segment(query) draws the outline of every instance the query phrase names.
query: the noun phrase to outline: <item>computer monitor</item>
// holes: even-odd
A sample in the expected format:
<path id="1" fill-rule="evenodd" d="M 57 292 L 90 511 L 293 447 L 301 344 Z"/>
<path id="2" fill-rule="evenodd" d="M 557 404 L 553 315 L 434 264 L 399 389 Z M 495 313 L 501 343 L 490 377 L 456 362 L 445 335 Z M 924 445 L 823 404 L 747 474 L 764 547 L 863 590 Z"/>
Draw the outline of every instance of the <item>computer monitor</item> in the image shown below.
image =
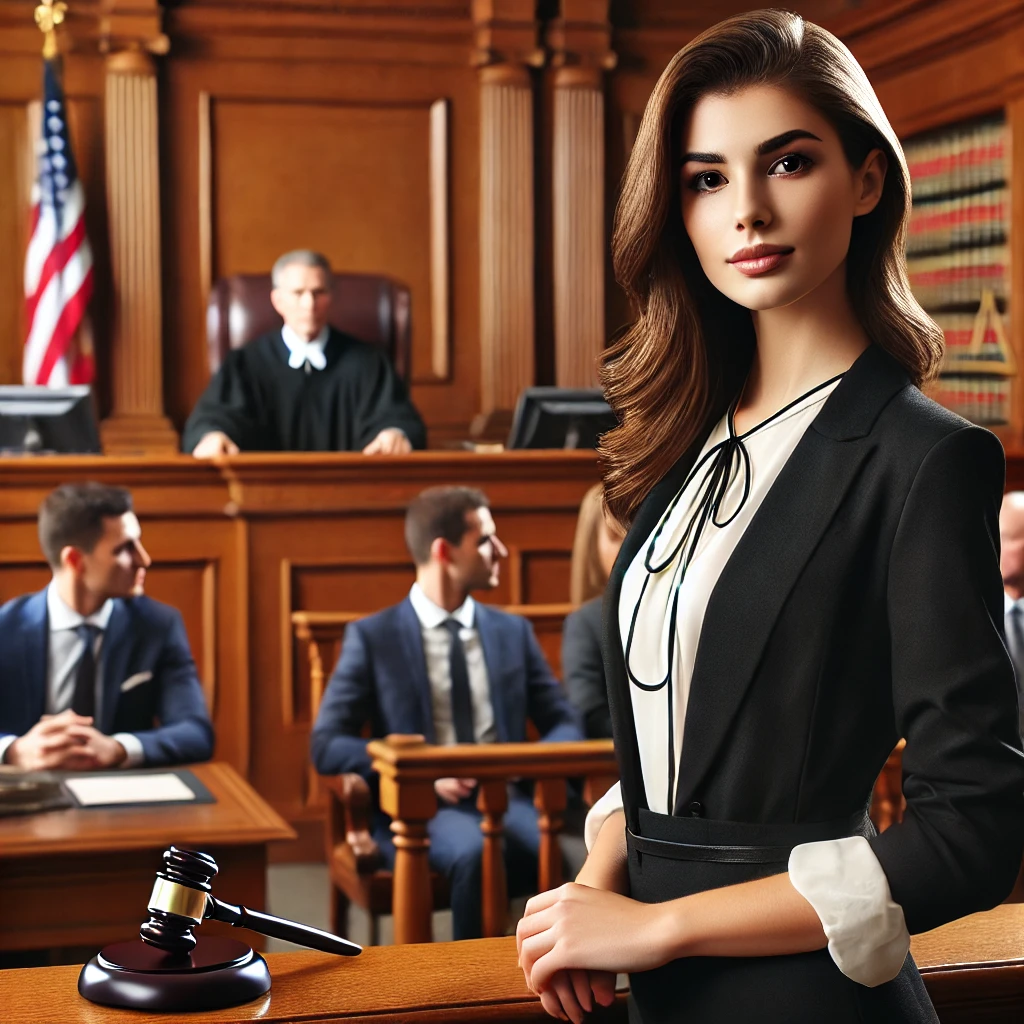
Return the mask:
<path id="1" fill-rule="evenodd" d="M 90 386 L 73 385 L 60 388 L 32 386 L 0 386 L 0 454 L 37 454 L 100 453 L 101 449 Z"/>
<path id="2" fill-rule="evenodd" d="M 595 448 L 601 434 L 617 425 L 617 421 L 599 388 L 575 389 L 547 386 L 525 388 L 517 402 L 507 448 L 542 448 L 575 449 Z"/>

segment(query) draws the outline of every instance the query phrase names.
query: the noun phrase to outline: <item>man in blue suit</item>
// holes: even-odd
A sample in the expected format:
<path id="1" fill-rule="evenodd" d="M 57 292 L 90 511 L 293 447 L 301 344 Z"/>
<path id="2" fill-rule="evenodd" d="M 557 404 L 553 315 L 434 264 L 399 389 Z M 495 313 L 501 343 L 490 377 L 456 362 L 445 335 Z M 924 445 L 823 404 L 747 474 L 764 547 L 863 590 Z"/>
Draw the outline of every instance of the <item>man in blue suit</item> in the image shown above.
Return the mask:
<path id="1" fill-rule="evenodd" d="M 469 592 L 496 587 L 506 550 L 497 535 L 486 497 L 478 490 L 458 486 L 425 490 L 409 506 L 405 526 L 406 543 L 416 565 L 416 581 L 404 602 L 347 626 L 341 656 L 325 693 L 311 737 L 312 760 L 320 774 L 359 773 L 374 783 L 362 728 L 368 721 L 375 738 L 392 733 L 423 734 L 431 744 L 513 742 L 526 740 L 526 719 L 531 719 L 547 742 L 582 739 L 578 716 L 549 669 L 528 621 L 475 602 Z M 428 826 L 431 867 L 449 877 L 454 939 L 481 935 L 481 835 L 472 779 L 446 778 L 434 783 L 441 806 Z M 505 819 L 505 854 L 510 894 L 523 894 L 535 888 L 539 834 L 535 809 L 527 797 L 513 789 Z M 387 817 L 378 811 L 373 832 L 387 861 L 394 865 L 394 850 Z"/>
<path id="2" fill-rule="evenodd" d="M 88 483 L 59 487 L 44 499 L 39 515 L 39 542 L 53 572 L 51 583 L 41 592 L 12 600 L 0 608 L 0 761 L 30 769 L 92 770 L 118 766 L 161 765 L 207 760 L 212 754 L 213 732 L 180 614 L 174 609 L 141 595 L 141 584 L 150 559 L 141 542 L 141 529 L 128 490 Z"/>

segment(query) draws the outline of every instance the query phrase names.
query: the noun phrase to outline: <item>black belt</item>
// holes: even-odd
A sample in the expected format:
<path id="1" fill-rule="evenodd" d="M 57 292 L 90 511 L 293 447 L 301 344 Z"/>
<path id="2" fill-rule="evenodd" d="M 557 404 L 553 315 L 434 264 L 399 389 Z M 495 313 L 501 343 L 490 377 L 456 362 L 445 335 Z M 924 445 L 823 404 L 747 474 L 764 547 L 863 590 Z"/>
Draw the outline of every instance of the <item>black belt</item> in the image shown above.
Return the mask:
<path id="1" fill-rule="evenodd" d="M 829 823 L 818 823 L 809 826 L 817 835 L 818 839 L 799 838 L 789 845 L 760 846 L 746 845 L 713 845 L 682 843 L 639 836 L 627 828 L 629 840 L 638 852 L 675 860 L 726 863 L 762 864 L 787 862 L 794 847 L 808 841 L 819 841 L 874 833 L 863 812 L 858 812 L 848 818 Z M 801 824 L 793 824 L 794 832 L 801 832 Z"/>

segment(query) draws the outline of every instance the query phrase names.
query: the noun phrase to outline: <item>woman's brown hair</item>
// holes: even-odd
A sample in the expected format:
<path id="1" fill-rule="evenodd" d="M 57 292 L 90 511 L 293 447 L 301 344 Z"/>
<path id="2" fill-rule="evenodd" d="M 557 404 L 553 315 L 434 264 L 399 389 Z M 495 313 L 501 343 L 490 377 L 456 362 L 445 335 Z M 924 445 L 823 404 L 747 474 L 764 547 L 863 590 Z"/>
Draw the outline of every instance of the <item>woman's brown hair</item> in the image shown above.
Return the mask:
<path id="1" fill-rule="evenodd" d="M 626 171 L 615 216 L 612 246 L 615 275 L 637 311 L 637 319 L 602 357 L 601 381 L 620 425 L 603 436 L 601 443 L 607 505 L 617 520 L 628 525 L 643 499 L 737 392 L 749 367 L 756 339 L 749 311 L 718 292 L 704 275 L 682 223 L 679 164 L 684 122 L 697 101 L 706 94 L 727 94 L 752 85 L 779 85 L 791 90 L 822 113 L 836 129 L 850 165 L 858 168 L 873 149 L 881 148 L 889 162 L 882 196 L 873 211 L 855 219 L 847 259 L 847 288 L 852 306 L 869 338 L 896 358 L 919 386 L 937 374 L 943 351 L 943 334 L 911 295 L 905 264 L 905 243 L 911 203 L 909 175 L 902 149 L 863 70 L 846 47 L 829 32 L 788 11 L 764 10 L 733 16 L 696 37 L 671 60 L 650 97 Z"/>

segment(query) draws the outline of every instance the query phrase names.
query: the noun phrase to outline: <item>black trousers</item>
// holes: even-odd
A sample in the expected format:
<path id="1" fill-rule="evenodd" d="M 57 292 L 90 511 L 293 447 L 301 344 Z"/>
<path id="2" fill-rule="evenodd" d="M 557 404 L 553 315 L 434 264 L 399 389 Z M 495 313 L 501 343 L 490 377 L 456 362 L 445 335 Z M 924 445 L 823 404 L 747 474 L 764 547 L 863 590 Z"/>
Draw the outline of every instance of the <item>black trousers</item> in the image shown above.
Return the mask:
<path id="1" fill-rule="evenodd" d="M 939 1024 L 917 968 L 909 956 L 895 980 L 870 989 L 842 975 L 826 949 L 809 953 L 769 957 L 733 958 L 694 957 L 677 960 L 654 970 L 631 975 L 630 1024 L 797 1024 Z M 663 815 L 640 810 L 638 837 L 627 831 L 628 863 L 632 897 L 645 902 L 659 902 L 786 871 L 789 850 L 800 843 L 835 838 L 864 831 L 838 823 L 818 825 L 756 825 Z M 709 847 L 742 849 L 712 851 Z"/>

